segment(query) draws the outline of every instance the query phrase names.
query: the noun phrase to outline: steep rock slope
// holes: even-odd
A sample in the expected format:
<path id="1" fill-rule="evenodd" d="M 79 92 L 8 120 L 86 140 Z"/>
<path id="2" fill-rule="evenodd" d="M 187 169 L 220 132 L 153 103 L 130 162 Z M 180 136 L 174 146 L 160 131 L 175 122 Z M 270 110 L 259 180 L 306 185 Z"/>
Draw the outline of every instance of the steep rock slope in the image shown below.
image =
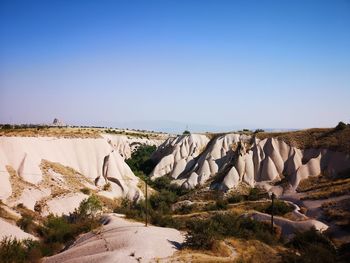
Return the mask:
<path id="1" fill-rule="evenodd" d="M 196 134 L 170 139 L 160 147 L 154 155 L 159 161 L 151 175 L 152 179 L 166 175 L 170 176 L 178 184 L 190 189 L 198 185 L 204 185 L 209 182 L 211 187 L 223 190 L 227 190 L 236 187 L 241 181 L 251 186 L 259 184 L 267 188 L 280 193 L 285 190 L 278 186 L 272 188 L 271 184 L 278 182 L 283 179 L 287 181 L 290 190 L 295 190 L 300 181 L 310 176 L 317 176 L 324 172 L 334 174 L 350 168 L 350 155 L 342 152 L 336 152 L 326 149 L 307 149 L 303 150 L 290 146 L 283 141 L 273 138 L 267 138 L 262 140 L 246 135 L 232 133 L 215 137 L 209 141 L 205 136 Z M 193 156 L 188 153 L 188 149 L 194 149 L 198 144 L 199 137 L 202 147 L 206 147 L 204 151 Z"/>
<path id="2" fill-rule="evenodd" d="M 204 135 L 196 134 L 192 134 L 188 136 L 184 135 L 174 138 L 170 138 L 163 143 L 157 150 L 152 157 L 155 161 L 160 160 L 158 164 L 154 169 L 150 176 L 153 179 L 169 174 L 173 179 L 177 179 L 183 174 L 192 169 L 192 167 L 196 162 L 196 158 L 205 148 L 209 141 L 208 137 Z"/>
<path id="3" fill-rule="evenodd" d="M 86 186 L 97 193 L 111 198 L 120 197 L 127 197 L 131 199 L 141 199 L 143 195 L 138 187 L 139 179 L 135 176 L 119 154 L 106 138 L 87 138 L 83 139 L 73 138 L 35 137 L 0 137 L 0 199 L 5 203 L 12 205 L 22 203 L 33 211 L 35 206 L 43 208 L 42 213 L 46 214 L 50 212 L 58 213 L 63 212 L 67 213 L 79 205 L 80 201 L 87 197 L 79 191 Z M 108 189 L 104 187 L 107 182 L 110 182 Z"/>

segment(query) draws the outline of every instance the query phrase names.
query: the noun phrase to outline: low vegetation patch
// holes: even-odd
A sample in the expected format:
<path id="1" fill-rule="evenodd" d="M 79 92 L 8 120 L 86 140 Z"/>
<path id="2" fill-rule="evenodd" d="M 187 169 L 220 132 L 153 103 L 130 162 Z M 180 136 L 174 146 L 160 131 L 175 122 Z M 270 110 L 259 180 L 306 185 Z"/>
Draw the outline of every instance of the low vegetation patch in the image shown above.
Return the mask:
<path id="1" fill-rule="evenodd" d="M 147 175 L 151 173 L 156 164 L 150 158 L 152 154 L 156 149 L 155 145 L 150 146 L 148 145 L 140 145 L 137 150 L 133 152 L 130 158 L 126 160 L 126 162 L 131 169 L 135 174 L 139 174 Z M 143 179 L 145 178 L 140 178 Z"/>
<path id="2" fill-rule="evenodd" d="M 338 226 L 342 228 L 344 228 L 350 231 L 350 198 L 348 198 L 343 200 L 337 201 L 332 201 L 323 203 L 322 206 L 323 214 L 325 218 L 328 222 L 333 222 Z"/>
<path id="3" fill-rule="evenodd" d="M 38 229 L 38 234 L 41 239 L 41 243 L 42 255 L 47 256 L 52 255 L 62 250 L 67 242 L 73 241 L 79 234 L 88 232 L 100 225 L 99 214 L 102 208 L 100 201 L 96 196 L 92 195 L 87 199 L 83 200 L 78 208 L 72 213 L 67 216 L 61 216 L 49 215 L 44 222 Z"/>
<path id="4" fill-rule="evenodd" d="M 39 262 L 42 255 L 40 248 L 40 243 L 31 239 L 19 240 L 15 238 L 8 237 L 4 237 L 0 242 L 0 262 L 5 263 L 10 263 Z"/>
<path id="5" fill-rule="evenodd" d="M 293 211 L 294 209 L 295 208 L 291 205 L 281 200 L 276 199 L 274 202 L 274 205 L 272 209 L 272 204 L 271 202 L 259 203 L 255 203 L 251 204 L 252 209 L 257 210 L 257 211 L 269 214 L 272 214 L 272 210 L 273 212 L 273 214 L 278 216 L 283 216 Z"/>
<path id="6" fill-rule="evenodd" d="M 88 195 L 92 194 L 91 193 L 91 189 L 86 187 L 82 188 L 80 190 L 83 194 Z"/>
<path id="7" fill-rule="evenodd" d="M 123 135 L 130 137 L 138 138 L 145 139 L 143 138 L 150 139 L 158 139 L 159 137 L 158 133 L 148 131 L 144 130 L 134 131 L 130 131 L 114 129 L 110 128 L 111 129 L 105 129 L 103 132 L 108 134 Z"/>
<path id="8" fill-rule="evenodd" d="M 246 193 L 231 193 L 231 194 L 227 196 L 227 201 L 232 204 L 235 203 L 237 203 L 245 201 L 256 201 L 265 198 L 269 198 L 269 197 L 266 191 L 262 189 L 258 188 L 250 188 L 246 190 Z"/>
<path id="9" fill-rule="evenodd" d="M 112 183 L 108 182 L 103 186 L 103 190 L 106 191 L 111 191 L 112 187 L 111 188 L 111 184 Z"/>
<path id="10" fill-rule="evenodd" d="M 150 223 L 158 226 L 165 227 L 170 227 L 181 228 L 181 222 L 173 218 L 172 215 L 171 206 L 176 202 L 177 198 L 175 193 L 165 189 L 151 196 L 148 201 L 148 216 Z M 125 214 L 127 218 L 135 219 L 144 222 L 146 218 L 146 201 L 144 200 L 137 202 L 133 202 L 127 199 L 123 199 L 120 206 L 116 207 L 113 212 Z"/>
<path id="11" fill-rule="evenodd" d="M 340 179 L 337 175 L 336 177 L 326 175 L 322 175 L 318 177 L 310 177 L 306 179 L 302 180 L 297 189 L 298 192 L 303 192 L 307 195 L 301 199 L 326 199 L 326 198 L 350 194 L 350 173 L 345 174 L 347 175 L 341 174 Z"/>
<path id="12" fill-rule="evenodd" d="M 29 137 L 41 137 L 45 136 L 45 137 L 68 138 L 99 138 L 101 137 L 99 129 L 89 128 L 83 128 L 61 127 L 54 127 L 39 125 L 13 125 L 5 124 L 0 127 L 0 136 L 9 136 L 14 137 L 12 136 Z"/>
<path id="13" fill-rule="evenodd" d="M 7 210 L 5 205 L 1 202 L 1 199 L 0 201 L 0 218 L 4 219 L 10 222 L 16 222 L 18 218 L 17 216 L 11 213 Z"/>
<path id="14" fill-rule="evenodd" d="M 336 262 L 336 252 L 335 248 L 330 240 L 325 236 L 321 233 L 313 229 L 310 230 L 302 233 L 297 233 L 293 239 L 288 245 L 290 248 L 294 249 L 294 253 L 289 252 L 283 255 L 283 262 L 287 263 L 298 262 L 304 263 L 309 262 L 316 262 L 315 261 L 322 263 L 331 263 Z"/>
<path id="15" fill-rule="evenodd" d="M 186 236 L 185 247 L 197 249 L 210 249 L 214 241 L 222 239 L 226 237 L 233 237 L 247 239 L 254 239 L 259 240 L 268 244 L 272 244 L 277 242 L 278 238 L 270 233 L 270 229 L 269 225 L 235 213 L 219 213 L 207 219 L 199 220 L 190 220 L 187 225 L 188 232 Z"/>
<path id="16" fill-rule="evenodd" d="M 6 236 L 0 243 L 0 262 L 39 262 L 40 258 L 44 256 L 49 256 L 59 252 L 65 247 L 67 243 L 72 242 L 79 234 L 91 231 L 100 225 L 100 214 L 102 207 L 98 197 L 93 195 L 81 202 L 79 207 L 72 214 L 60 216 L 50 215 L 46 218 L 38 218 L 37 214 L 33 212 L 29 213 L 23 205 L 19 205 L 16 209 L 20 211 L 22 215 L 22 217 L 17 223 L 23 230 L 39 237 L 39 241 L 27 240 L 20 241 Z"/>

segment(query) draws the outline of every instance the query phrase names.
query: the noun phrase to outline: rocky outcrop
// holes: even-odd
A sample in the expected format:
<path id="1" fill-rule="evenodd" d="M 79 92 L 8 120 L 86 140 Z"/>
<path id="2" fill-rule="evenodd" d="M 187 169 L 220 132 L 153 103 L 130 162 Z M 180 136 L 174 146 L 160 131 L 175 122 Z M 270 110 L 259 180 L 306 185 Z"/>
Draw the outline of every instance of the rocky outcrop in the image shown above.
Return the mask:
<path id="1" fill-rule="evenodd" d="M 209 184 L 212 188 L 227 190 L 236 187 L 241 181 L 253 187 L 260 182 L 272 183 L 280 181 L 284 178 L 289 182 L 291 189 L 296 189 L 300 181 L 310 176 L 317 176 L 324 172 L 334 174 L 350 168 L 350 158 L 349 154 L 323 149 L 309 149 L 303 150 L 292 147 L 283 141 L 272 138 L 261 140 L 249 136 L 232 133 L 218 136 L 210 140 L 203 135 L 195 134 L 168 139 L 154 154 L 159 161 L 151 175 L 152 179 L 166 175 L 171 177 L 174 182 L 185 188 L 191 189 L 199 185 Z M 191 149 L 198 149 L 200 146 L 204 151 L 191 151 Z"/>
<path id="2" fill-rule="evenodd" d="M 158 164 L 154 169 L 150 176 L 152 180 L 153 179 L 166 175 L 169 175 L 172 179 L 177 179 L 190 170 L 192 170 L 194 165 L 196 164 L 196 158 L 202 153 L 206 146 L 209 141 L 208 137 L 204 135 L 194 134 L 189 135 L 183 135 L 176 138 L 170 138 L 163 143 L 157 150 L 152 158 L 155 160 L 160 160 Z"/>
<path id="3" fill-rule="evenodd" d="M 89 188 L 107 197 L 112 198 L 126 197 L 133 200 L 143 198 L 142 192 L 138 187 L 139 180 L 133 173 L 120 155 L 106 138 L 99 138 L 95 139 L 89 138 L 84 139 L 72 138 L 34 137 L 0 137 L 0 199 L 5 203 L 12 205 L 22 203 L 34 211 L 34 206 L 43 208 L 42 215 L 50 212 L 61 213 L 67 213 L 67 207 L 71 210 L 78 206 L 81 200 L 87 197 L 79 191 L 83 188 Z M 132 150 L 134 146 L 128 145 L 123 148 Z M 118 141 L 118 137 L 113 135 L 112 142 Z M 73 205 L 66 206 L 68 202 Z M 104 187 L 108 182 L 108 188 Z M 119 141 L 124 141 L 123 137 Z"/>

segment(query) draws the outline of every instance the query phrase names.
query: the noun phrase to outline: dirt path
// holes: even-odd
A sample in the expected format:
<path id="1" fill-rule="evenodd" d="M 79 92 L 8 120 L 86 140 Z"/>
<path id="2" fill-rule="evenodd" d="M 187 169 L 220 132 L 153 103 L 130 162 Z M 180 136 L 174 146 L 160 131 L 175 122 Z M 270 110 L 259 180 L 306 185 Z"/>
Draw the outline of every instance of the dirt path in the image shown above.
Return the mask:
<path id="1" fill-rule="evenodd" d="M 323 203 L 334 201 L 337 202 L 346 199 L 350 198 L 350 195 L 346 195 L 317 200 L 302 200 L 300 199 L 306 195 L 302 193 L 294 193 L 296 194 L 291 194 L 283 196 L 280 197 L 280 199 L 292 202 L 300 206 L 307 208 L 306 216 L 320 220 L 324 220 L 322 213 L 322 209 L 321 207 Z"/>

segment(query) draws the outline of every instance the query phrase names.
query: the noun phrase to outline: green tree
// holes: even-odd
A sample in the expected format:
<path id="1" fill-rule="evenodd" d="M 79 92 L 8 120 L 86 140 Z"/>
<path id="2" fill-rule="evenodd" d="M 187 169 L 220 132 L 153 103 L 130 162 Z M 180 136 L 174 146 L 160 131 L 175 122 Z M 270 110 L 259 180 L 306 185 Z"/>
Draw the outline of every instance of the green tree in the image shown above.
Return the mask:
<path id="1" fill-rule="evenodd" d="M 96 195 L 92 195 L 88 198 L 83 200 L 80 204 L 79 209 L 78 207 L 79 215 L 82 217 L 88 217 L 93 218 L 102 210 L 102 206 L 100 201 Z"/>
<path id="2" fill-rule="evenodd" d="M 137 174 L 141 174 L 141 172 L 147 175 L 151 173 L 155 165 L 155 163 L 151 160 L 151 156 L 156 149 L 155 145 L 149 146 L 151 145 L 141 145 L 137 150 L 133 152 L 130 158 L 126 160 L 126 162 L 134 173 L 137 175 Z"/>

